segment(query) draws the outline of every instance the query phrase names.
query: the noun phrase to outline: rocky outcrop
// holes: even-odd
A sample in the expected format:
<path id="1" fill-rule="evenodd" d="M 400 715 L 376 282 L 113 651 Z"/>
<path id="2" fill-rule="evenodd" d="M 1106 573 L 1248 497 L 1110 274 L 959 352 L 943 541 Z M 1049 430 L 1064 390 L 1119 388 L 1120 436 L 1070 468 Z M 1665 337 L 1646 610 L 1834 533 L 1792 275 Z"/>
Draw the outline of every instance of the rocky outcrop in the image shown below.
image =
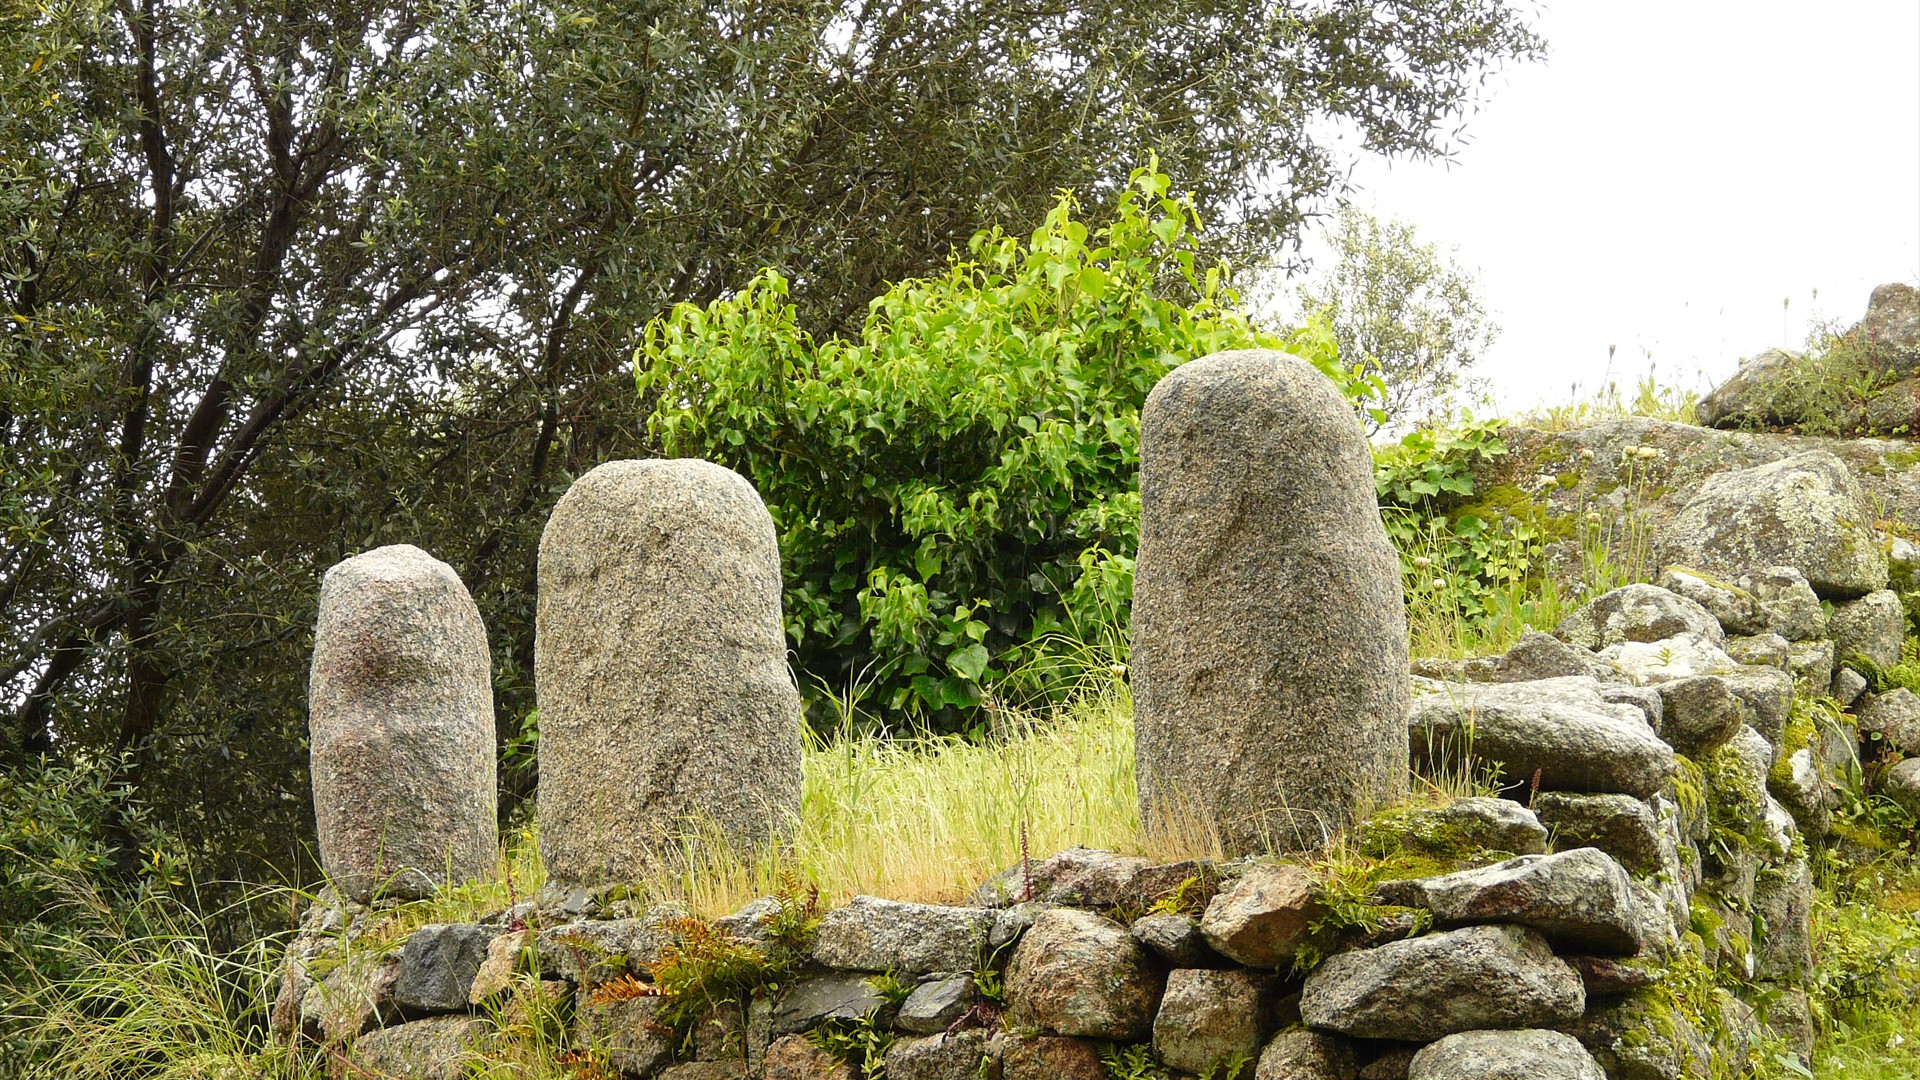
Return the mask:
<path id="1" fill-rule="evenodd" d="M 1860 486 L 1844 462 L 1830 452 L 1810 451 L 1763 465 L 1719 473 L 1706 479 L 1671 519 L 1657 550 L 1661 562 L 1697 569 L 1720 578 L 1735 578 L 1774 566 L 1791 566 L 1801 571 L 1818 595 L 1835 599 L 1857 598 L 1884 587 L 1888 579 L 1886 556 L 1873 526 L 1874 516 Z"/>

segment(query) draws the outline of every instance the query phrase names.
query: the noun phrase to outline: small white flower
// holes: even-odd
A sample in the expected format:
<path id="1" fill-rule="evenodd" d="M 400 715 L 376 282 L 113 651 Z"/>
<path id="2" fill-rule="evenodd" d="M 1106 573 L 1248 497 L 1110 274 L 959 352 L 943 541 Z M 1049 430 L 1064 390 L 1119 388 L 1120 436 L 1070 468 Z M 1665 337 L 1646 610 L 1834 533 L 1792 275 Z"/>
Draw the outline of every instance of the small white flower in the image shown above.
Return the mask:
<path id="1" fill-rule="evenodd" d="M 1423 555 L 1412 560 L 1414 567 L 1418 569 L 1426 569 L 1432 566 L 1432 559 Z"/>
<path id="2" fill-rule="evenodd" d="M 1125 675 L 1128 669 L 1126 665 L 1117 662 L 1109 665 L 1110 671 L 1117 675 Z"/>
<path id="3" fill-rule="evenodd" d="M 1582 448 L 1579 452 L 1579 458 L 1583 461 L 1589 461 L 1593 459 L 1594 455 L 1592 448 Z"/>
<path id="4" fill-rule="evenodd" d="M 1443 590 L 1447 584 L 1446 580 L 1442 578 L 1435 578 L 1432 582 L 1432 588 L 1436 590 Z"/>
<path id="5" fill-rule="evenodd" d="M 1649 460 L 1657 456 L 1659 452 L 1657 448 L 1650 446 L 1642 446 L 1638 448 L 1637 456 L 1643 460 Z"/>

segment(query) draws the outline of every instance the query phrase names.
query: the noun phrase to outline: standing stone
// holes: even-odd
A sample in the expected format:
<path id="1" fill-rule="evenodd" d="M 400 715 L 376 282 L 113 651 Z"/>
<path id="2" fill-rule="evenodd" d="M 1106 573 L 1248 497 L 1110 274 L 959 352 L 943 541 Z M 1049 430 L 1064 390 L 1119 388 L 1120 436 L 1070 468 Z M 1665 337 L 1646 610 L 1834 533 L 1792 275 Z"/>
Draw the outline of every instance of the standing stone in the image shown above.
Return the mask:
<path id="1" fill-rule="evenodd" d="M 1347 828 L 1364 808 L 1390 804 L 1404 794 L 1407 772 L 1408 645 L 1399 560 L 1380 520 L 1368 446 L 1349 404 L 1325 376 L 1297 357 L 1276 350 L 1218 353 L 1180 366 L 1158 382 L 1143 408 L 1141 442 L 1142 519 L 1133 613 L 1138 775 L 1143 816 L 1150 825 L 1194 816 L 1217 829 L 1229 853 L 1309 849 Z"/>
<path id="2" fill-rule="evenodd" d="M 753 486 L 736 473 L 708 461 L 682 459 L 609 462 L 580 477 L 556 505 L 540 544 L 535 666 L 541 724 L 540 847 L 551 881 L 562 888 L 632 880 L 646 868 L 671 861 L 689 837 L 748 850 L 764 845 L 799 814 L 801 788 L 800 703 L 787 667 L 781 608 L 781 572 L 773 522 Z"/>
<path id="3" fill-rule="evenodd" d="M 411 898 L 426 896 L 438 885 L 477 877 L 492 869 L 498 850 L 495 738 L 488 640 L 477 609 L 453 568 L 410 545 L 394 545 L 369 551 L 333 566 L 322 581 L 309 688 L 310 762 L 321 863 L 332 882 L 350 899 L 365 902 L 375 893 Z"/>

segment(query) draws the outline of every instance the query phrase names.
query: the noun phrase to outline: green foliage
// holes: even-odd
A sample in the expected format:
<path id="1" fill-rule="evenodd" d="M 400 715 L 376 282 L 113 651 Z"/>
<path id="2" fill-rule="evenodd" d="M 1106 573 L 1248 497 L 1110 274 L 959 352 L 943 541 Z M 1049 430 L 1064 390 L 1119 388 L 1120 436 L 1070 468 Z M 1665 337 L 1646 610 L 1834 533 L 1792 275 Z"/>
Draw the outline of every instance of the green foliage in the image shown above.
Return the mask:
<path id="1" fill-rule="evenodd" d="M 735 295 L 709 305 L 681 304 L 649 326 L 635 357 L 638 388 L 654 404 L 648 427 L 668 454 L 718 460 L 751 479 L 775 515 L 784 563 L 787 632 L 821 720 L 823 690 L 866 681 L 882 707 L 938 729 L 963 728 L 987 685 L 1063 631 L 1124 623 L 1138 528 L 1138 414 L 1148 390 L 1172 366 L 1223 348 L 1287 348 L 1337 377 L 1356 399 L 1377 391 L 1377 382 L 1339 368 L 1324 327 L 1283 339 L 1256 329 L 1239 313 L 1225 272 L 1199 262 L 1197 209 L 1190 198 L 1172 196 L 1167 175 L 1137 170 L 1106 224 L 1090 229 L 1066 194 L 1024 242 L 997 229 L 977 235 L 943 276 L 903 280 L 874 301 L 858 337 L 816 339 L 803 329 L 785 277 L 768 270 Z"/>
<path id="2" fill-rule="evenodd" d="M 1376 423 L 1413 421 L 1437 408 L 1448 394 L 1460 388 L 1477 355 L 1490 346 L 1498 333 L 1480 298 L 1474 275 L 1430 243 L 1420 243 L 1411 224 L 1396 220 L 1382 221 L 1350 204 L 1340 210 L 1330 236 L 1335 260 L 1295 290 L 1302 310 L 1326 319 L 1338 342 L 1340 356 L 1380 370 L 1388 388 Z"/>
<path id="3" fill-rule="evenodd" d="M 1150 1046 L 1143 1044 L 1106 1044 L 1099 1054 L 1108 1080 L 1166 1080 L 1170 1072 L 1155 1060 Z"/>
<path id="4" fill-rule="evenodd" d="M 824 1051 L 837 1062 L 853 1065 L 865 1080 L 884 1080 L 886 1073 L 886 1055 L 896 1036 L 888 1025 L 878 1022 L 876 1009 L 855 1020 L 829 1019 L 804 1033 L 804 1037 L 809 1043 Z"/>
<path id="5" fill-rule="evenodd" d="M 1503 621 L 1510 623 L 1546 585 L 1538 565 L 1541 547 L 1549 537 L 1549 527 L 1519 492 L 1477 493 L 1474 470 L 1507 454 L 1500 434 L 1504 421 L 1463 418 L 1448 426 L 1418 427 L 1375 449 L 1375 480 L 1383 517 L 1401 560 L 1416 654 L 1457 654 L 1501 635 Z"/>
<path id="6" fill-rule="evenodd" d="M 0 938 L 0 993 L 72 977 L 80 960 L 71 946 L 73 940 L 128 929 L 141 933 L 141 916 L 182 885 L 178 854 L 170 838 L 157 831 L 113 778 L 116 770 L 105 763 L 71 766 L 42 762 L 35 766 L 0 772 L 0 924 L 8 929 Z M 10 1030 L 0 1018 L 0 1036 Z"/>

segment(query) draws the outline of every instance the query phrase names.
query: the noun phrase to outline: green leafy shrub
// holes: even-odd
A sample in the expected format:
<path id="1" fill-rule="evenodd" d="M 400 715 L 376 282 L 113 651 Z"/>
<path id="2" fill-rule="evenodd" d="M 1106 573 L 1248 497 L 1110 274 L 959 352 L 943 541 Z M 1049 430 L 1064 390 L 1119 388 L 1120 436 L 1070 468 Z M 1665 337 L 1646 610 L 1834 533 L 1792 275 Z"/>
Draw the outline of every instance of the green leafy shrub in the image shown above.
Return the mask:
<path id="1" fill-rule="evenodd" d="M 786 626 L 817 722 L 827 720 L 831 692 L 862 684 L 882 708 L 939 731 L 968 728 L 985 686 L 1015 667 L 1047 672 L 1026 662 L 1058 634 L 1090 638 L 1093 627 L 1125 625 L 1138 527 L 1138 413 L 1150 388 L 1172 366 L 1218 350 L 1247 347 L 1287 348 L 1335 376 L 1355 399 L 1377 393 L 1379 383 L 1339 369 L 1330 332 L 1322 325 L 1286 339 L 1260 330 L 1239 313 L 1225 268 L 1199 266 L 1194 239 L 1200 224 L 1191 199 L 1171 196 L 1166 175 L 1137 170 L 1107 224 L 1090 229 L 1066 194 L 1025 241 L 996 230 L 977 234 L 942 276 L 900 281 L 872 303 L 859 337 L 815 340 L 801 329 L 786 278 L 769 269 L 738 293 L 706 306 L 682 304 L 648 326 L 636 354 L 637 389 L 652 404 L 648 424 L 667 454 L 715 459 L 751 479 L 775 516 L 784 561 Z"/>

